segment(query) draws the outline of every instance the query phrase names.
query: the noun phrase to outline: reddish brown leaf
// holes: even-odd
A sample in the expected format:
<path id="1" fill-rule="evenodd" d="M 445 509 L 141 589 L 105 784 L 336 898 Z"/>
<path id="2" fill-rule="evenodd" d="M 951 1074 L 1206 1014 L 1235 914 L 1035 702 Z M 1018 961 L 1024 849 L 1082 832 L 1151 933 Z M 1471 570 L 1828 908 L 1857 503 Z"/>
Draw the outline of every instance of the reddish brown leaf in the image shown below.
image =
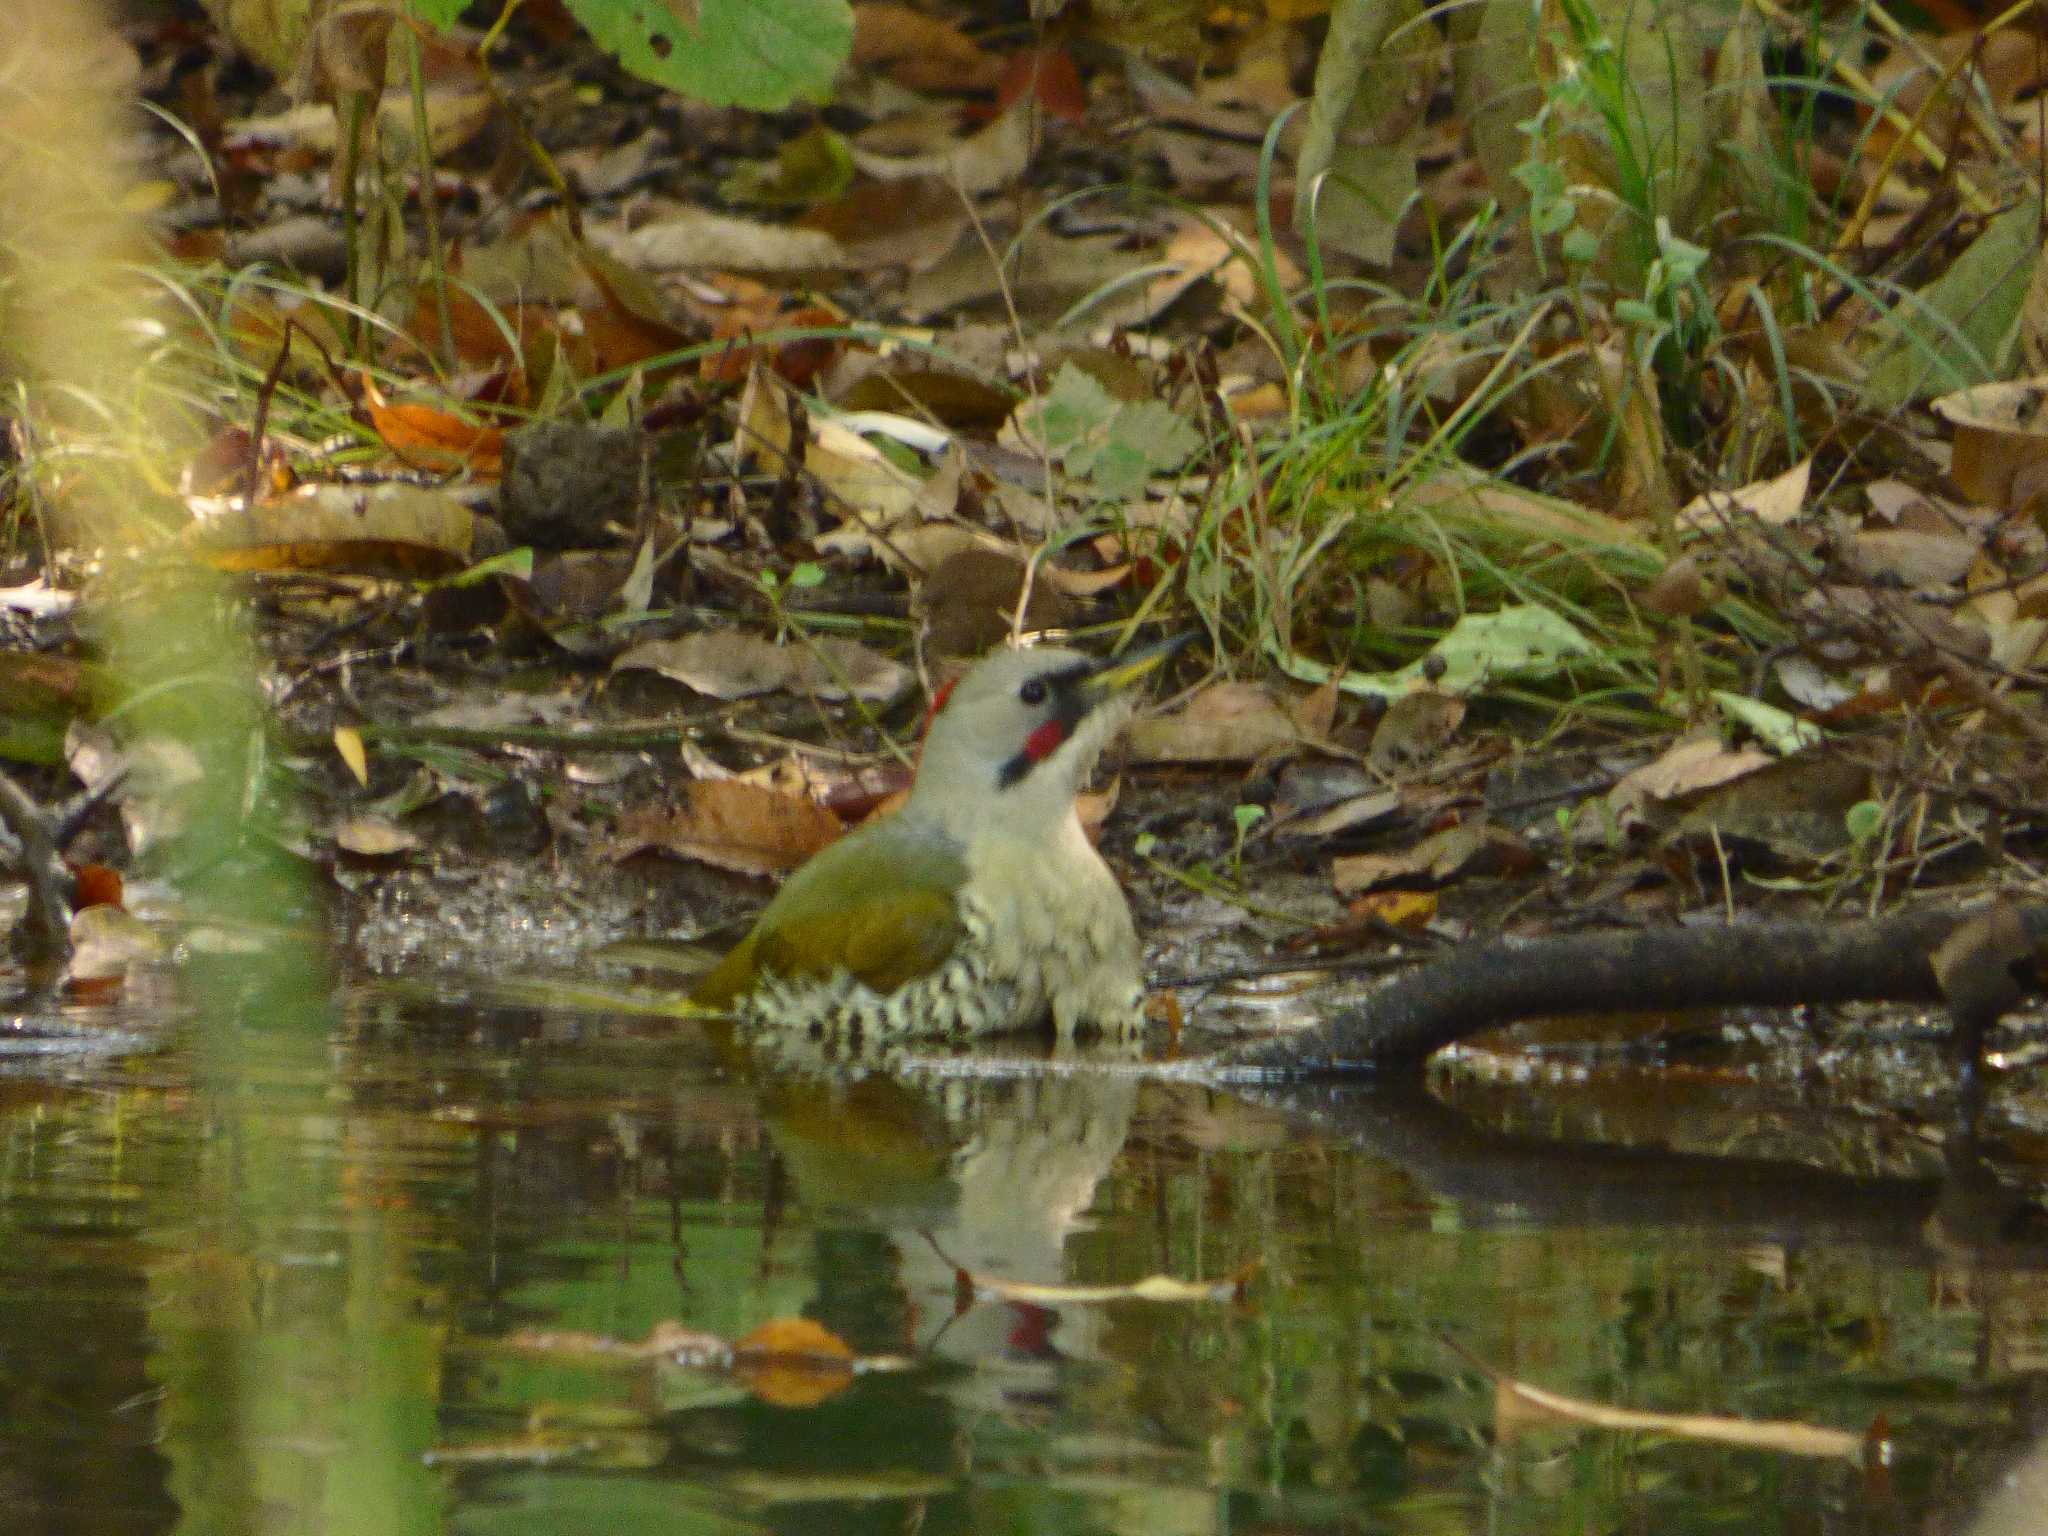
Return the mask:
<path id="1" fill-rule="evenodd" d="M 951 23 L 890 0 L 873 0 L 855 7 L 851 63 L 862 68 L 885 73 L 898 84 L 916 92 L 961 92 L 987 89 L 996 83 L 1000 69 L 997 60 Z"/>
<path id="2" fill-rule="evenodd" d="M 651 848 L 751 875 L 766 875 L 794 869 L 841 834 L 843 827 L 833 814 L 808 800 L 737 780 L 710 780 L 689 783 L 680 807 L 631 812 L 623 817 L 611 851 L 617 859 Z"/>
<path id="3" fill-rule="evenodd" d="M 366 394 L 365 405 L 375 429 L 394 453 L 416 468 L 446 471 L 463 469 L 480 478 L 496 478 L 503 468 L 504 434 L 497 428 L 473 423 L 438 407 L 417 403 L 386 403 L 373 392 Z"/>
<path id="4" fill-rule="evenodd" d="M 1087 111 L 1087 94 L 1071 56 L 1062 48 L 1042 48 L 1019 51 L 1006 62 L 997 89 L 998 110 L 1005 109 L 1024 97 L 1032 98 L 1050 116 L 1074 123 L 1085 122 Z"/>
<path id="5" fill-rule="evenodd" d="M 817 1323 L 804 1318 L 783 1318 L 764 1323 L 734 1344 L 732 1373 L 762 1400 L 780 1407 L 811 1407 L 827 1400 L 848 1387 L 854 1376 L 854 1353 L 843 1341 Z"/>

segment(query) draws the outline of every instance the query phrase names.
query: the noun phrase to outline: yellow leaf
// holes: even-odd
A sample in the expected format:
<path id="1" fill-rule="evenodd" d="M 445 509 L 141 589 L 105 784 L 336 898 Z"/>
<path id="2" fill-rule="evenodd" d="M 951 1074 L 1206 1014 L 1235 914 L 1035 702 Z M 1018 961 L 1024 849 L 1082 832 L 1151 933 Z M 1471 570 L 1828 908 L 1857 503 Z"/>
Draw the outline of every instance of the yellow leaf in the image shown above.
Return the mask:
<path id="1" fill-rule="evenodd" d="M 364 787 L 368 786 L 368 770 L 365 744 L 358 729 L 347 726 L 337 726 L 333 732 L 333 739 L 336 750 L 357 781 Z"/>

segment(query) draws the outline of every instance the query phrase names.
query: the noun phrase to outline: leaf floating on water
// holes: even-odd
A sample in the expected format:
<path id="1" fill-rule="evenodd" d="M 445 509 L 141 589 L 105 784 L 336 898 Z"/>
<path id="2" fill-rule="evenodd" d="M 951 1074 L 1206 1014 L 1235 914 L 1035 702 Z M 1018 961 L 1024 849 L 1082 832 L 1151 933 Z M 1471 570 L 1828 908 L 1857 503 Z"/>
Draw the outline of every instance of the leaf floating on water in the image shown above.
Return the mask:
<path id="1" fill-rule="evenodd" d="M 765 1323 L 733 1345 L 732 1373 L 763 1401 L 782 1407 L 811 1407 L 830 1399 L 851 1383 L 858 1365 L 851 1347 L 817 1323 L 804 1318 L 784 1318 Z"/>
<path id="2" fill-rule="evenodd" d="M 1703 1414 L 1676 1414 L 1618 1408 L 1611 1405 L 1562 1395 L 1520 1381 L 1492 1368 L 1451 1339 L 1444 1342 L 1492 1381 L 1496 1390 L 1496 1431 L 1503 1442 L 1523 1426 L 1559 1420 L 1607 1429 L 1653 1433 L 1803 1456 L 1837 1458 L 1862 1463 L 1874 1448 L 1870 1439 L 1862 1434 L 1787 1420 L 1754 1420 Z"/>
<path id="3" fill-rule="evenodd" d="M 669 1452 L 669 1437 L 650 1428 L 648 1415 L 637 1409 L 607 1404 L 552 1404 L 536 1407 L 529 1415 L 525 1433 L 513 1437 L 431 1449 L 421 1458 L 429 1465 L 512 1465 L 547 1466 L 571 1461 L 579 1466 L 618 1469 L 642 1469 L 659 1464 Z"/>
<path id="4" fill-rule="evenodd" d="M 1080 1284 L 1018 1281 L 965 1268 L 948 1256 L 929 1232 L 924 1233 L 927 1242 L 942 1260 L 956 1269 L 956 1298 L 963 1310 L 977 1300 L 998 1300 L 1047 1306 L 1093 1304 L 1127 1300 L 1141 1300 L 1174 1304 L 1223 1302 L 1242 1303 L 1251 1278 L 1261 1266 L 1256 1260 L 1226 1278 L 1209 1281 L 1193 1281 L 1157 1274 L 1118 1284 Z"/>
<path id="5" fill-rule="evenodd" d="M 525 1352 L 631 1363 L 657 1360 L 678 1368 L 728 1375 L 762 1400 L 783 1407 L 812 1407 L 843 1391 L 857 1375 L 904 1368 L 909 1362 L 892 1356 L 860 1357 L 843 1340 L 809 1319 L 783 1318 L 766 1322 L 736 1342 L 671 1322 L 657 1323 L 644 1340 L 635 1342 L 573 1330 L 517 1332 L 504 1339 L 505 1347 Z"/>
<path id="6" fill-rule="evenodd" d="M 679 1364 L 723 1369 L 732 1359 L 732 1346 L 717 1334 L 684 1328 L 670 1320 L 655 1324 L 643 1341 L 629 1341 L 581 1330 L 518 1330 L 504 1337 L 503 1347 L 525 1353 L 569 1355 L 628 1360 L 644 1360 L 671 1356 Z"/>

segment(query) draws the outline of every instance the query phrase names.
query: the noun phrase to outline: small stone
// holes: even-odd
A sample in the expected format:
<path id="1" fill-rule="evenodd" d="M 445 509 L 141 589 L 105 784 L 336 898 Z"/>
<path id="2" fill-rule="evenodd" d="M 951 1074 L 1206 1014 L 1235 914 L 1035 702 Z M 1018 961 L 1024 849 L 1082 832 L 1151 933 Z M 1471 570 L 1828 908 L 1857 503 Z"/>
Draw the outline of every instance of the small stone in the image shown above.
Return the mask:
<path id="1" fill-rule="evenodd" d="M 508 435 L 500 498 L 500 517 L 512 542 L 550 550 L 585 548 L 604 542 L 607 523 L 632 524 L 636 519 L 642 479 L 641 459 L 644 440 L 639 432 L 572 422 L 540 422 Z"/>

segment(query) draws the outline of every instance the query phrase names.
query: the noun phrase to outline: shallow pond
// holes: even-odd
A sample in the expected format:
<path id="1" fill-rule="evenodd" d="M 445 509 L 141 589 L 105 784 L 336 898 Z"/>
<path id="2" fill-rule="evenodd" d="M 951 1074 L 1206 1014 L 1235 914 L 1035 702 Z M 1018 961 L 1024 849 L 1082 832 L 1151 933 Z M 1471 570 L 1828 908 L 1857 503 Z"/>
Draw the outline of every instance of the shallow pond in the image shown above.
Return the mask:
<path id="1" fill-rule="evenodd" d="M 426 1006 L 218 964 L 179 990 L 225 1001 L 144 1040 L 83 1012 L 71 1040 L 17 1040 L 0 1079 L 1 1491 L 9 1530 L 65 1532 L 1011 1532 L 1923 1532 L 1967 1529 L 2048 1415 L 2048 1254 L 1971 1224 L 1969 1180 L 1782 1161 L 1591 1149 L 1492 1125 L 1483 1104 L 1396 1088 L 1248 1095 L 1020 1061 L 880 1074 L 745 1071 L 689 1028 L 643 1018 Z M 1608 1407 L 1799 1422 L 1873 1437 L 1861 1454 L 1826 1455 L 1539 1419 L 1487 1373 Z"/>

